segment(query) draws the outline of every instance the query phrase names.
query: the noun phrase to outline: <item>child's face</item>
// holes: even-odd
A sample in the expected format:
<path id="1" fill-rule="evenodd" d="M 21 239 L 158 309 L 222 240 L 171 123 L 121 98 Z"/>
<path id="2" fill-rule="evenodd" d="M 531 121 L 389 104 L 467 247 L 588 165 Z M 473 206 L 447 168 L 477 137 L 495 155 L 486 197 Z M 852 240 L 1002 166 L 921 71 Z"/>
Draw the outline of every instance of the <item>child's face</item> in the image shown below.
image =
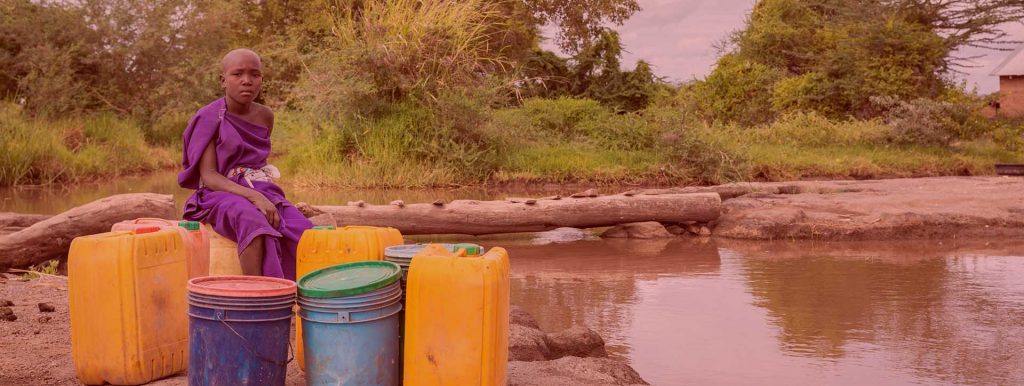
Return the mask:
<path id="1" fill-rule="evenodd" d="M 253 101 L 260 93 L 262 84 L 262 79 L 261 62 L 257 56 L 249 54 L 240 54 L 236 55 L 232 55 L 225 60 L 224 69 L 220 77 L 221 81 L 221 85 L 224 90 L 227 97 L 240 104 L 247 104 Z"/>

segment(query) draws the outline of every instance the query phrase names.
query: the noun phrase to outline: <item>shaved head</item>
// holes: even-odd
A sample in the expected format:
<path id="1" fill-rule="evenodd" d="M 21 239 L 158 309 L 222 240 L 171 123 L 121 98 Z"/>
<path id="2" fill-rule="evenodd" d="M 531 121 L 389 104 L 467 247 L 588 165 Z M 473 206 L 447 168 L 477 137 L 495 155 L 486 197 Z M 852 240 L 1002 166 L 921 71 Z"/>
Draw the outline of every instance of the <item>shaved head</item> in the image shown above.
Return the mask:
<path id="1" fill-rule="evenodd" d="M 240 61 L 244 61 L 255 60 L 255 63 L 261 65 L 261 60 L 258 54 L 251 50 L 246 48 L 238 48 L 227 53 L 222 60 L 222 72 L 226 72 L 231 66 Z"/>
<path id="2" fill-rule="evenodd" d="M 219 77 L 227 98 L 233 105 L 242 106 L 247 106 L 257 98 L 262 86 L 262 66 L 260 57 L 250 49 L 240 48 L 231 51 L 224 56 L 222 62 L 222 71 Z"/>

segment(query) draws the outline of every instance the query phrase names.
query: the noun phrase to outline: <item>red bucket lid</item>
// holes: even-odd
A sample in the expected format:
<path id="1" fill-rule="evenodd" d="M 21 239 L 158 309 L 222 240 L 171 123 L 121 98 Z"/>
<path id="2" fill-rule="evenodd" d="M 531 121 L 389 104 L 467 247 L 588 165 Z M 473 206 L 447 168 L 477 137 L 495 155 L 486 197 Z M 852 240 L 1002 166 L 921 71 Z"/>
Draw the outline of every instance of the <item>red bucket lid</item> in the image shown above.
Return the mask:
<path id="1" fill-rule="evenodd" d="M 287 279 L 257 276 L 209 276 L 191 279 L 188 283 L 188 292 L 216 296 L 253 298 L 258 297 L 272 297 L 292 294 L 296 293 L 296 283 Z"/>

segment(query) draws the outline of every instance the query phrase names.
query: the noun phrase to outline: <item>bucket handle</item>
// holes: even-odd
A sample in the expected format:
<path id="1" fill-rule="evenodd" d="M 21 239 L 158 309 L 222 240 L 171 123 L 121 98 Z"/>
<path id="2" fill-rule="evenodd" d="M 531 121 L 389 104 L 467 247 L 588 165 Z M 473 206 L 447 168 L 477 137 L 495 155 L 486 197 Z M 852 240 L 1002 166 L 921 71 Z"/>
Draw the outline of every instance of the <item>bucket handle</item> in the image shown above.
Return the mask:
<path id="1" fill-rule="evenodd" d="M 253 349 L 248 340 L 243 337 L 225 320 L 226 316 L 226 312 L 223 310 L 215 310 L 215 319 L 220 321 L 225 326 L 241 340 L 245 348 L 252 354 L 260 359 L 274 364 L 280 366 L 287 366 L 294 358 L 294 351 L 290 338 L 288 342 L 289 350 L 289 359 L 283 362 L 266 357 L 257 352 Z"/>

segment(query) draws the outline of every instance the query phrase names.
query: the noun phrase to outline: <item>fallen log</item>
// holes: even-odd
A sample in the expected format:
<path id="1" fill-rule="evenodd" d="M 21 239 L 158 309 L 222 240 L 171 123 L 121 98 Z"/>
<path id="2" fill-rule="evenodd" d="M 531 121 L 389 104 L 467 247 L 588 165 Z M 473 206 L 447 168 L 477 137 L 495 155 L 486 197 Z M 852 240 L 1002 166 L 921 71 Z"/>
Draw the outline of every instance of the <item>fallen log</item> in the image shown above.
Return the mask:
<path id="1" fill-rule="evenodd" d="M 34 224 L 52 217 L 51 215 L 37 214 L 28 214 L 8 212 L 0 212 L 0 228 L 23 228 L 28 227 Z"/>
<path id="2" fill-rule="evenodd" d="M 173 218 L 175 214 L 173 197 L 169 195 L 146 193 L 114 195 L 77 207 L 34 224 L 17 232 L 0 236 L 0 273 L 9 268 L 23 268 L 56 258 L 61 258 L 67 253 L 71 240 L 79 236 L 106 232 L 116 222 L 143 217 Z"/>
<path id="3" fill-rule="evenodd" d="M 654 221 L 666 223 L 707 222 L 718 218 L 722 200 L 717 193 L 691 193 L 693 194 L 617 195 L 573 198 L 489 201 L 461 200 L 420 204 L 384 205 L 314 206 L 300 203 L 299 207 L 307 217 L 315 217 L 322 223 L 333 223 L 340 226 L 349 225 L 387 226 L 396 228 L 405 235 L 426 234 L 461 234 L 474 235 L 525 232 L 538 232 L 563 227 L 585 228 L 611 226 L 623 223 Z M 325 213 L 331 220 L 323 220 Z"/>

